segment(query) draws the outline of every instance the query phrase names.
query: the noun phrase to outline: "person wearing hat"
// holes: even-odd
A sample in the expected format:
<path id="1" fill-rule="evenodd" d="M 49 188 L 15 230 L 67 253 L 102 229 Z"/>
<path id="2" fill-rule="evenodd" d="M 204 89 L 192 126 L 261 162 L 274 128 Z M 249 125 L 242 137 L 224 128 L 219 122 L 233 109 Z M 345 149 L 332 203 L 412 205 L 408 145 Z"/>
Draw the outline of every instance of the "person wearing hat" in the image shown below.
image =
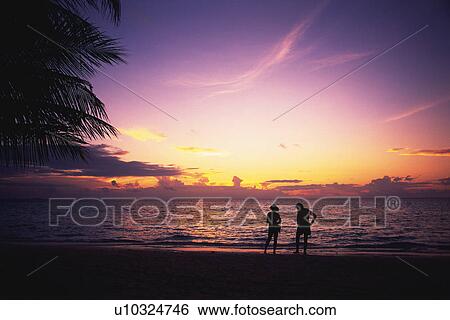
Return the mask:
<path id="1" fill-rule="evenodd" d="M 273 253 L 276 254 L 276 251 L 278 235 L 281 229 L 281 218 L 278 212 L 280 210 L 279 209 L 276 205 L 272 205 L 270 208 L 271 211 L 267 214 L 268 232 L 268 237 L 266 241 L 265 246 L 264 253 L 266 254 L 267 253 L 267 249 L 269 245 L 272 238 L 272 236 L 274 240 L 273 245 Z"/>

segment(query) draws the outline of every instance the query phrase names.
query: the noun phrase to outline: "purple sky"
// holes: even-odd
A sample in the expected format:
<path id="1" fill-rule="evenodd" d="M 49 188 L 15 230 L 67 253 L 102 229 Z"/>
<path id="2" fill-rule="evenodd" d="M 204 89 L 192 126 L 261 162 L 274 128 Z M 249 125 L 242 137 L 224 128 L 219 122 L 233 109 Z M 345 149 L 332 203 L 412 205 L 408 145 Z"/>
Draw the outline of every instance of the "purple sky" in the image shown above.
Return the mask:
<path id="1" fill-rule="evenodd" d="M 450 3 L 445 1 L 150 1 L 124 0 L 120 26 L 113 26 L 100 17 L 90 15 L 91 19 L 109 34 L 120 39 L 127 52 L 127 64 L 104 68 L 107 73 L 175 117 L 175 121 L 101 74 L 92 79 L 96 93 L 105 102 L 111 122 L 123 133 L 117 140 L 97 141 L 125 151 L 118 155 L 96 158 L 92 166 L 105 163 L 106 169 L 93 171 L 64 163 L 36 173 L 46 183 L 72 184 L 89 188 L 109 188 L 114 178 L 114 187 L 138 185 L 149 189 L 170 184 L 214 189 L 218 186 L 232 186 L 234 175 L 242 180 L 241 187 L 304 192 L 319 185 L 331 193 L 359 192 L 374 181 L 393 190 L 403 194 L 403 184 L 412 183 L 406 189 L 423 189 L 426 195 L 432 189 L 448 191 L 447 178 L 450 172 L 450 89 L 450 40 Z M 276 121 L 271 121 L 287 109 L 427 24 L 424 30 L 357 72 Z M 23 182 L 24 178 L 4 173 L 3 183 Z M 57 176 L 65 169 L 78 170 L 84 174 Z M 413 177 L 400 181 L 394 177 Z M 281 181 L 275 184 L 264 183 L 272 180 Z"/>

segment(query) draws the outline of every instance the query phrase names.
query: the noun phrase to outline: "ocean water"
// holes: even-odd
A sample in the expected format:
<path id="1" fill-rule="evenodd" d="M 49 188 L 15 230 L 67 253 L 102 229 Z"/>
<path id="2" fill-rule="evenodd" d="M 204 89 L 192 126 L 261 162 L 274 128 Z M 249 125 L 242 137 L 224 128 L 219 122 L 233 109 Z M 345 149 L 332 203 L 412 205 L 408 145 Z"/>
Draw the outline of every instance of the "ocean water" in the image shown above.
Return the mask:
<path id="1" fill-rule="evenodd" d="M 246 215 L 244 220 L 235 218 L 241 217 L 239 209 L 244 200 L 233 200 L 226 209 L 220 208 L 209 211 L 207 221 L 199 219 L 195 220 L 184 219 L 191 214 L 195 217 L 201 217 L 201 205 L 194 201 L 187 204 L 187 208 L 176 209 L 172 212 L 178 216 L 155 225 L 154 218 L 157 213 L 154 209 L 145 208 L 138 213 L 129 208 L 124 208 L 121 223 L 115 222 L 110 210 L 105 211 L 105 221 L 96 226 L 84 226 L 76 224 L 69 216 L 60 218 L 58 226 L 49 226 L 49 204 L 47 200 L 0 200 L 1 207 L 0 218 L 0 243 L 63 243 L 115 245 L 134 245 L 165 248 L 205 248 L 231 250 L 262 249 L 268 232 L 264 217 L 272 201 L 265 200 L 260 202 L 262 209 L 255 208 Z M 348 252 L 353 253 L 363 252 L 419 254 L 450 254 L 450 199 L 402 199 L 400 209 L 392 212 L 387 210 L 384 223 L 376 225 L 373 216 L 362 217 L 358 225 L 351 225 L 348 221 L 348 211 L 341 207 L 329 207 L 322 215 L 328 219 L 320 218 L 312 227 L 312 235 L 309 240 L 310 248 L 313 252 L 334 253 Z M 278 242 L 280 250 L 289 251 L 294 249 L 295 233 L 295 211 L 293 207 L 280 206 L 283 223 Z M 372 207 L 373 201 L 363 200 L 363 205 Z M 88 210 L 82 214 L 89 217 L 96 215 Z"/>

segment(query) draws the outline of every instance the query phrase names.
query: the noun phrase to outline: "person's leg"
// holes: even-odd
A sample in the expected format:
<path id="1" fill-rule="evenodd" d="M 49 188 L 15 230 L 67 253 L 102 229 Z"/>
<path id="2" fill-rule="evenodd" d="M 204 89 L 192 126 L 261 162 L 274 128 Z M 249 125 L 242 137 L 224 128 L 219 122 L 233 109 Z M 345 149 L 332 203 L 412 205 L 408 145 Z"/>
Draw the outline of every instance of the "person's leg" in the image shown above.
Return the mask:
<path id="1" fill-rule="evenodd" d="M 299 248 L 300 236 L 301 234 L 299 228 L 297 228 L 296 235 L 296 249 L 295 253 L 299 253 Z"/>
<path id="2" fill-rule="evenodd" d="M 303 250 L 305 256 L 307 253 L 307 247 L 308 235 L 306 232 L 304 235 L 304 243 Z"/>
<path id="3" fill-rule="evenodd" d="M 273 231 L 272 233 L 270 229 L 269 230 L 268 235 L 265 245 L 264 253 L 267 253 L 267 249 L 270 243 L 271 239 L 273 235 Z"/>
<path id="4" fill-rule="evenodd" d="M 278 232 L 275 232 L 274 235 L 274 240 L 273 249 L 273 253 L 276 254 L 277 242 L 278 236 Z"/>

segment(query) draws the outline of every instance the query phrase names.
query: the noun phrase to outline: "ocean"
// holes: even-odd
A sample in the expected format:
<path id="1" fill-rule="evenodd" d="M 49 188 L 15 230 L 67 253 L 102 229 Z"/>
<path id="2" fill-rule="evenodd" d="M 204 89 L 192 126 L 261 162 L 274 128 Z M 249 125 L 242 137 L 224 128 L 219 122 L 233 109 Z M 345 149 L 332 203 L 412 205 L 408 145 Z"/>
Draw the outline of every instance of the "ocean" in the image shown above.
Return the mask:
<path id="1" fill-rule="evenodd" d="M 109 209 L 105 213 L 105 221 L 95 226 L 78 225 L 71 217 L 61 217 L 58 225 L 52 226 L 49 222 L 49 200 L 0 200 L 2 211 L 0 215 L 0 240 L 3 244 L 12 243 L 51 243 L 97 245 L 133 245 L 157 248 L 182 249 L 257 250 L 263 249 L 267 233 L 267 226 L 264 217 L 272 201 L 264 200 L 260 201 L 262 210 L 249 213 L 237 223 L 235 219 L 244 200 L 232 200 L 226 208 L 214 208 L 210 211 L 208 220 L 186 219 L 190 213 L 192 218 L 201 216 L 200 206 L 193 201 L 186 207 L 173 210 L 177 218 L 159 224 L 149 223 L 156 214 L 154 209 L 142 210 L 138 213 L 125 207 L 120 224 L 113 218 Z M 450 199 L 444 199 L 402 199 L 400 209 L 386 212 L 384 223 L 376 225 L 372 216 L 363 217 L 358 225 L 349 225 L 347 211 L 339 207 L 329 207 L 324 215 L 327 219 L 319 219 L 312 227 L 312 235 L 308 242 L 312 252 L 320 254 L 361 253 L 450 255 Z M 295 211 L 293 207 L 280 206 L 280 211 L 283 222 L 278 241 L 279 249 L 288 252 L 294 250 L 295 242 Z M 363 199 L 363 205 L 371 206 L 373 201 Z M 87 210 L 84 215 L 91 217 L 95 215 Z"/>

